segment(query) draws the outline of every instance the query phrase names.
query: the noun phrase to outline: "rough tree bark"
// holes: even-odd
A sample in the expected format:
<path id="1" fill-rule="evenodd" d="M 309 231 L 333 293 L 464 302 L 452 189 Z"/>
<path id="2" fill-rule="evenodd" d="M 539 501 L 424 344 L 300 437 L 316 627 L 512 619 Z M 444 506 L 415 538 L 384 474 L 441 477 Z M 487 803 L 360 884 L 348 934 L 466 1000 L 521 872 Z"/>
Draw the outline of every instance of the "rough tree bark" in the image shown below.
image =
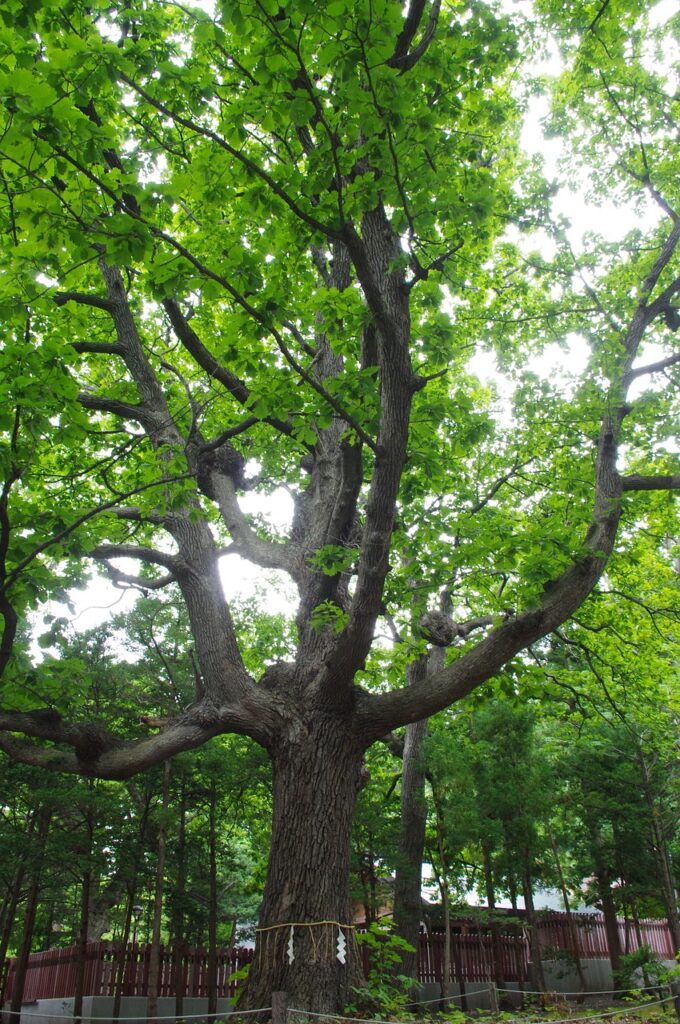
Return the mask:
<path id="1" fill-rule="evenodd" d="M 254 963 L 241 1004 L 250 1009 L 270 1005 L 271 991 L 287 991 L 292 1006 L 304 1007 L 314 1012 L 325 1012 L 350 1000 L 352 986 L 361 982 L 362 972 L 352 924 L 349 887 L 350 833 L 356 797 L 362 782 L 363 750 L 346 723 L 331 716 L 321 716 L 307 723 L 295 723 L 273 752 L 273 823 L 272 846 L 256 942 Z M 345 962 L 338 958 L 338 941 L 342 935 L 346 948 Z M 266 972 L 259 968 L 262 963 L 269 964 Z"/>
<path id="2" fill-rule="evenodd" d="M 422 913 L 422 866 L 426 832 L 427 804 L 425 797 L 426 770 L 424 744 L 428 729 L 427 719 L 410 725 L 406 728 L 402 758 L 403 766 L 401 780 L 399 850 L 395 874 L 393 918 L 395 931 L 413 947 L 413 951 L 402 951 L 397 973 L 417 980 L 417 951 L 419 942 Z M 419 673 L 422 677 L 428 669 L 424 658 L 410 666 L 410 682 L 415 681 Z"/>

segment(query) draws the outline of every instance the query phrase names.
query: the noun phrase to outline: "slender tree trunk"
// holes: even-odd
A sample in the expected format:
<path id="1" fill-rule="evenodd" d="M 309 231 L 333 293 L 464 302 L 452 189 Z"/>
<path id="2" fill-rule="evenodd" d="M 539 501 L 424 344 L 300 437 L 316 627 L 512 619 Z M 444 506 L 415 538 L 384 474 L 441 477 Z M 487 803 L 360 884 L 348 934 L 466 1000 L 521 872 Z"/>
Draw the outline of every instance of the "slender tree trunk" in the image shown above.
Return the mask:
<path id="1" fill-rule="evenodd" d="M 120 1016 L 121 1003 L 125 982 L 126 966 L 128 955 L 128 945 L 132 928 L 133 907 L 135 904 L 138 874 L 137 866 L 138 858 L 134 857 L 134 867 L 127 883 L 127 895 L 126 912 L 116 966 L 116 975 L 114 987 L 114 999 L 112 1013 L 112 1019 L 117 1020 Z M 150 802 L 148 796 L 143 806 L 137 839 L 137 845 L 140 855 L 145 843 L 147 831 Z"/>
<path id="2" fill-rule="evenodd" d="M 658 805 L 654 798 L 652 785 L 648 767 L 643 752 L 638 751 L 638 761 L 640 766 L 643 785 L 643 791 L 649 811 L 654 841 L 654 849 L 661 876 L 661 886 L 666 914 L 675 950 L 680 950 L 680 916 L 678 912 L 678 903 L 669 850 Z"/>
<path id="3" fill-rule="evenodd" d="M 413 947 L 413 951 L 403 951 L 397 973 L 417 980 L 417 951 L 420 935 L 420 925 L 422 914 L 422 868 L 427 812 L 425 793 L 426 776 L 424 746 L 428 728 L 427 719 L 408 725 L 405 732 L 401 786 L 401 810 L 398 860 L 395 875 L 394 904 L 394 923 L 397 933 Z M 427 660 L 423 658 L 409 666 L 409 683 L 423 677 L 427 668 Z"/>
<path id="4" fill-rule="evenodd" d="M 90 802 L 85 811 L 84 817 L 85 823 L 86 848 L 83 855 L 84 864 L 80 902 L 80 929 L 78 935 L 78 959 L 76 969 L 76 983 L 74 993 L 73 1008 L 74 1024 L 79 1024 L 83 1014 L 83 996 L 85 992 L 85 964 L 87 953 L 87 939 L 90 927 L 90 908 L 92 904 L 92 848 L 94 841 L 94 808 Z M 94 798 L 94 782 L 90 779 L 88 783 L 88 794 L 92 802 Z"/>
<path id="5" fill-rule="evenodd" d="M 216 824 L 217 792 L 215 781 L 213 777 L 210 787 L 209 818 L 209 907 L 208 930 L 208 970 L 207 974 L 208 988 L 208 1014 L 217 1014 L 217 933 L 218 911 L 217 876 L 217 828 Z"/>
<path id="6" fill-rule="evenodd" d="M 73 1011 L 74 1024 L 81 1024 L 82 1012 L 86 964 L 91 884 L 91 871 L 89 863 L 82 875 L 81 896 L 81 913 L 76 970 Z"/>
<path id="7" fill-rule="evenodd" d="M 417 981 L 417 952 L 420 939 L 420 924 L 422 916 L 422 867 L 427 821 L 425 743 L 428 731 L 428 719 L 407 725 L 404 739 L 399 852 L 399 858 L 395 875 L 394 919 L 397 932 L 415 948 L 413 953 L 403 952 L 398 972 Z M 427 675 L 443 667 L 445 654 L 443 648 L 434 648 L 428 654 L 409 665 L 407 676 L 409 685 L 417 684 Z"/>
<path id="8" fill-rule="evenodd" d="M 631 912 L 633 921 L 633 925 L 637 944 L 637 948 L 640 948 L 644 943 L 641 926 L 639 909 L 637 901 L 633 900 L 631 906 Z"/>
<path id="9" fill-rule="evenodd" d="M 16 872 L 7 893 L 2 933 L 0 937 L 0 1008 L 4 1003 L 4 994 L 8 975 L 4 968 L 8 948 L 11 939 L 22 890 L 22 886 L 26 873 L 25 865 L 21 863 Z"/>
<path id="10" fill-rule="evenodd" d="M 613 972 L 618 972 L 621 967 L 621 958 L 622 954 L 616 910 L 611 892 L 609 876 L 605 869 L 601 871 L 596 871 L 600 900 L 602 907 L 610 961 Z"/>
<path id="11" fill-rule="evenodd" d="M 9 1024 L 19 1024 L 26 975 L 31 948 L 40 893 L 41 873 L 44 861 L 45 850 L 52 814 L 52 808 L 44 805 L 38 813 L 37 836 L 37 860 L 33 867 L 33 871 L 27 897 L 21 944 L 15 968 L 9 1019 Z"/>
<path id="12" fill-rule="evenodd" d="M 112 1019 L 117 1020 L 120 1016 L 122 996 L 125 979 L 128 946 L 132 922 L 132 909 L 135 899 L 135 893 L 136 875 L 130 883 L 128 889 L 125 915 L 119 947 L 117 954 L 113 997 Z"/>
<path id="13" fill-rule="evenodd" d="M 244 1008 L 270 1007 L 273 991 L 287 992 L 290 1006 L 320 1013 L 334 1013 L 348 1002 L 354 986 L 362 982 L 361 964 L 351 923 L 349 882 L 351 829 L 357 792 L 362 780 L 363 750 L 344 721 L 331 716 L 315 715 L 301 728 L 293 726 L 271 752 L 273 763 L 273 821 L 271 851 L 255 949 L 254 966 L 240 1003 Z"/>
<path id="14" fill-rule="evenodd" d="M 158 831 L 156 880 L 154 898 L 152 934 L 149 955 L 147 1018 L 154 1019 L 158 1013 L 161 947 L 161 929 L 166 855 L 167 817 L 170 789 L 171 761 L 166 761 L 164 765 L 161 813 L 161 819 Z"/>
<path id="15" fill-rule="evenodd" d="M 552 829 L 548 826 L 548 834 L 558 875 L 570 937 L 571 949 L 578 978 L 581 992 L 585 994 L 587 983 L 580 954 L 580 942 L 577 925 L 572 912 L 561 861 L 555 838 Z M 582 1002 L 581 996 L 578 1002 Z"/>
<path id="16" fill-rule="evenodd" d="M 92 852 L 94 833 L 94 809 L 89 805 L 85 814 L 85 827 L 87 842 L 85 853 L 85 864 L 82 876 L 82 880 L 80 911 L 80 917 L 73 1010 L 74 1024 L 80 1024 L 82 1016 L 88 935 L 91 900 L 92 868 Z M 89 786 L 91 798 L 93 785 L 90 780 Z"/>
<path id="17" fill-rule="evenodd" d="M 494 977 L 494 982 L 498 988 L 505 988 L 505 983 L 502 956 L 501 940 L 498 921 L 495 916 L 496 909 L 491 850 L 488 842 L 484 841 L 482 845 L 482 850 L 486 897 L 489 914 L 489 924 L 492 942 L 492 954 Z"/>
<path id="18" fill-rule="evenodd" d="M 466 990 L 466 984 L 464 976 L 463 964 L 461 956 L 461 950 L 457 941 L 454 941 L 452 935 L 451 940 L 451 954 L 455 971 L 455 975 L 459 988 L 459 999 L 456 1005 L 462 1012 L 466 1013 L 468 1009 L 468 1004 Z"/>
<path id="19" fill-rule="evenodd" d="M 529 934 L 529 940 L 532 968 L 530 979 L 530 983 L 534 990 L 544 994 L 546 988 L 541 956 L 541 945 L 533 897 L 533 882 L 529 852 L 525 849 L 523 855 L 522 888 Z"/>
<path id="20" fill-rule="evenodd" d="M 21 861 L 8 888 L 3 906 L 3 924 L 0 936 L 0 1008 L 4 1003 L 4 995 L 7 983 L 8 973 L 4 970 L 4 966 L 17 915 L 17 909 L 21 898 L 22 888 L 27 872 L 26 862 Z M 34 809 L 30 813 L 25 834 L 26 842 L 29 842 L 38 826 L 39 816 L 39 811 Z"/>
<path id="21" fill-rule="evenodd" d="M 440 893 L 443 911 L 444 927 L 444 953 L 441 986 L 442 1008 L 447 1009 L 446 999 L 449 995 L 451 976 L 451 922 L 449 888 L 447 865 L 444 821 L 442 807 L 436 787 L 433 786 L 433 801 L 436 815 L 437 851 L 439 862 L 439 869 L 433 864 Z"/>
<path id="22" fill-rule="evenodd" d="M 184 990 L 185 986 L 184 965 L 184 957 L 187 947 L 184 931 L 184 926 L 186 879 L 186 787 L 182 780 L 180 795 L 177 849 L 177 872 L 175 902 L 176 911 L 174 924 L 175 940 L 175 957 L 174 976 L 175 998 L 175 1014 L 178 1019 L 182 1016 L 184 1008 Z"/>

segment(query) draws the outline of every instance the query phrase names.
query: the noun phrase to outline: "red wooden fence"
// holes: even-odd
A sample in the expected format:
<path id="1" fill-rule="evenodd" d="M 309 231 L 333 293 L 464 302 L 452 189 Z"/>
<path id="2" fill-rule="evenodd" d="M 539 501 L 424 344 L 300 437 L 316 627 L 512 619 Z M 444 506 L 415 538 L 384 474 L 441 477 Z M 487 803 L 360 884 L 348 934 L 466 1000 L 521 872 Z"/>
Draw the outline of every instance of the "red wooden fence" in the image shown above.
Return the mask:
<path id="1" fill-rule="evenodd" d="M 32 954 L 29 961 L 23 996 L 23 1001 L 71 997 L 75 990 L 77 951 L 75 946 Z M 185 996 L 205 997 L 208 993 L 208 957 L 206 949 L 196 948 L 179 953 L 173 948 L 161 949 L 159 996 L 175 996 L 176 956 L 181 956 L 182 988 Z M 477 933 L 451 935 L 451 981 L 484 982 L 493 980 L 492 937 Z M 94 942 L 87 945 L 84 994 L 114 996 L 120 960 L 120 945 L 112 942 Z M 505 981 L 527 981 L 529 952 L 526 935 L 518 928 L 515 933 L 506 933 L 499 937 Z M 125 996 L 146 996 L 148 987 L 149 951 L 147 946 L 127 945 L 121 994 Z M 604 922 L 598 914 L 575 914 L 581 958 L 606 958 L 608 954 Z M 444 965 L 444 934 L 421 935 L 418 952 L 418 977 L 421 982 L 441 982 Z M 238 985 L 231 976 L 252 961 L 254 951 L 247 949 L 218 952 L 217 963 L 217 997 L 232 997 Z M 571 935 L 566 914 L 540 915 L 539 934 L 547 959 L 553 949 L 568 951 L 572 948 Z M 670 930 L 665 921 L 643 920 L 640 924 L 641 940 L 664 959 L 673 959 L 674 952 Z M 622 949 L 632 951 L 639 947 L 637 934 L 631 923 L 618 919 Z M 7 965 L 8 977 L 5 999 L 11 998 L 15 963 L 12 959 Z"/>
<path id="2" fill-rule="evenodd" d="M 467 934 L 459 935 L 453 934 L 451 938 L 451 981 L 476 982 L 486 982 L 494 979 L 493 966 L 492 939 L 490 935 Z M 435 934 L 421 937 L 418 953 L 418 978 L 421 983 L 441 982 L 444 970 L 444 955 L 445 935 Z M 504 981 L 526 981 L 528 977 L 528 945 L 521 932 L 518 936 L 504 935 L 499 938 L 503 968 Z"/>
<path id="3" fill-rule="evenodd" d="M 22 998 L 26 1002 L 39 999 L 72 997 L 75 989 L 77 946 L 31 954 Z M 119 944 L 110 942 L 92 942 L 87 945 L 85 969 L 84 994 L 110 996 L 115 994 L 120 952 Z M 144 996 L 148 994 L 149 947 L 129 944 L 126 951 L 122 988 L 122 996 Z M 180 953 L 184 995 L 190 997 L 205 997 L 208 993 L 208 957 L 206 949 L 196 948 Z M 253 951 L 248 949 L 235 949 L 229 952 L 220 950 L 217 957 L 217 997 L 234 996 L 238 982 L 230 980 L 235 972 L 252 961 Z M 176 950 L 162 948 L 159 983 L 159 996 L 175 996 L 175 978 Z M 14 961 L 10 961 L 6 995 L 7 1000 L 11 999 L 14 977 Z"/>
<path id="4" fill-rule="evenodd" d="M 642 944 L 647 945 L 663 959 L 673 959 L 675 955 L 670 929 L 666 921 L 645 919 L 640 921 L 641 944 L 638 940 L 633 922 L 618 917 L 618 924 L 621 947 L 624 952 L 632 952 Z M 608 958 L 609 953 L 603 918 L 599 915 L 589 914 L 575 914 L 580 956 L 586 959 Z M 541 946 L 567 951 L 571 950 L 572 942 L 568 919 L 565 914 L 556 913 L 540 917 L 539 932 Z"/>

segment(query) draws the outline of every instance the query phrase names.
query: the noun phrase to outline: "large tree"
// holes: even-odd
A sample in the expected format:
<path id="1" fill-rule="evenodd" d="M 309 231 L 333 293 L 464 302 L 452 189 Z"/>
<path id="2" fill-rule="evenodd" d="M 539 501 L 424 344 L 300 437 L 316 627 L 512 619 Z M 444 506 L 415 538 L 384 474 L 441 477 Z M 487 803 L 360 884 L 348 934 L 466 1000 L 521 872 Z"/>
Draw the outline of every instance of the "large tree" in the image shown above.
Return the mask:
<path id="1" fill-rule="evenodd" d="M 267 1007 L 273 990 L 286 990 L 295 1005 L 322 1012 L 340 1008 L 360 971 L 349 923 L 350 830 L 365 750 L 391 730 L 443 709 L 498 673 L 510 659 L 567 620 L 599 584 L 622 520 L 641 517 L 637 494 L 680 487 L 677 460 L 658 419 L 674 415 L 675 390 L 657 388 L 635 403 L 628 389 L 645 374 L 675 373 L 680 219 L 671 138 L 677 130 L 677 102 L 665 67 L 654 70 L 654 37 L 637 0 L 540 5 L 540 15 L 560 38 L 566 71 L 557 91 L 553 130 L 570 135 L 595 201 L 605 194 L 652 225 L 614 246 L 595 239 L 574 252 L 567 227 L 550 219 L 551 192 L 518 151 L 523 61 L 531 57 L 539 28 L 482 3 L 311 0 L 218 2 L 214 16 L 178 3 L 143 0 L 16 1 L 3 5 L 0 157 L 6 269 L 0 281 L 5 319 L 4 485 L 0 499 L 0 589 L 5 677 L 0 746 L 12 759 L 58 771 L 119 780 L 227 731 L 248 735 L 268 751 L 274 767 L 273 839 L 247 1004 Z M 42 708 L 11 648 L 21 613 L 49 591 L 48 557 L 98 559 L 121 584 L 181 591 L 193 632 L 196 692 L 190 707 L 135 734 L 84 714 L 66 718 L 57 687 Z M 296 646 L 279 648 L 259 680 L 223 593 L 219 562 L 230 553 L 287 575 L 297 587 Z M 529 353 L 578 330 L 593 352 L 580 384 L 567 387 L 525 371 Z M 514 387 L 513 415 L 500 420 L 466 363 L 483 342 L 495 342 Z M 245 509 L 244 493 L 269 494 L 284 486 L 295 508 L 286 530 Z M 444 666 L 398 685 L 430 639 L 445 645 L 459 638 Z M 542 226 L 552 235 L 543 256 L 529 254 L 517 231 Z M 387 625 L 410 642 L 371 650 Z M 452 614 L 428 611 L 446 587 Z M 647 340 L 664 347 L 645 366 Z M 120 558 L 142 564 L 136 576 Z"/>

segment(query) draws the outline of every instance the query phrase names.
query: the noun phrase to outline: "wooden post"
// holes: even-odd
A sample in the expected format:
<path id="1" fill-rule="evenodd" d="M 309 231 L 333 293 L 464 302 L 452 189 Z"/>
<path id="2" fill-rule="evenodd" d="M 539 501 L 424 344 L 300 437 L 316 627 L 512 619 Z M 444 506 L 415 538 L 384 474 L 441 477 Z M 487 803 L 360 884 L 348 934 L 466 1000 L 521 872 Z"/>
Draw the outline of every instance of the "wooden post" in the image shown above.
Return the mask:
<path id="1" fill-rule="evenodd" d="M 490 1010 L 493 1013 L 498 1013 L 499 1009 L 498 1000 L 498 996 L 497 987 L 495 982 L 489 982 L 489 988 Z"/>
<path id="2" fill-rule="evenodd" d="M 287 993 L 282 991 L 272 992 L 272 1024 L 287 1024 L 288 1015 L 287 1010 Z"/>

